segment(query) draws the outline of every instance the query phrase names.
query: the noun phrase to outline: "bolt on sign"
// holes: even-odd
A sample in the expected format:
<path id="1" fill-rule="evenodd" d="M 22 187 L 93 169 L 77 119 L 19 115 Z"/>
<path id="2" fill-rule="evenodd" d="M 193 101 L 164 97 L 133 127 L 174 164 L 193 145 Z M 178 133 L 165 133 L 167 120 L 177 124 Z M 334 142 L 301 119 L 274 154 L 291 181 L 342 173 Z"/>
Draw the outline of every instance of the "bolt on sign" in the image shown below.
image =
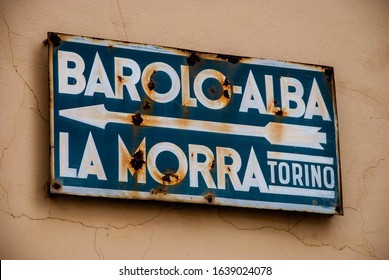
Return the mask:
<path id="1" fill-rule="evenodd" d="M 342 208 L 338 135 L 333 68 L 328 67 L 216 54 L 53 33 L 48 33 L 50 73 L 51 153 L 51 193 L 119 198 L 185 202 L 244 207 L 304 211 L 331 214 L 342 214 Z"/>

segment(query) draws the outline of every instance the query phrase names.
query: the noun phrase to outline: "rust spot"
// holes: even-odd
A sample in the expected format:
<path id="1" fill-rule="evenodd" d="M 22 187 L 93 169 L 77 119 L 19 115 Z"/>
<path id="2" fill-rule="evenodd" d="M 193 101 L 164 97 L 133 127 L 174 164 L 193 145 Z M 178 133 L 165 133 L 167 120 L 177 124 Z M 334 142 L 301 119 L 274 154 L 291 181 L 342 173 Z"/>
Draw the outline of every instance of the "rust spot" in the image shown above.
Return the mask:
<path id="1" fill-rule="evenodd" d="M 131 166 L 136 170 L 140 170 L 145 162 L 143 159 L 144 155 L 144 154 L 142 150 L 138 150 L 133 156 L 130 162 Z"/>
<path id="2" fill-rule="evenodd" d="M 207 203 L 212 203 L 213 202 L 215 197 L 214 194 L 210 193 L 208 193 L 203 197 L 209 202 Z"/>
<path id="3" fill-rule="evenodd" d="M 189 118 L 191 113 L 189 107 L 187 107 L 184 105 L 183 104 L 182 110 L 182 114 L 183 118 Z"/>
<path id="4" fill-rule="evenodd" d="M 187 61 L 188 65 L 192 66 L 196 64 L 198 62 L 200 62 L 200 57 L 195 53 L 197 52 L 191 52 L 190 56 L 188 58 L 187 56 Z"/>
<path id="5" fill-rule="evenodd" d="M 154 90 L 155 88 L 155 82 L 151 81 L 147 84 L 149 90 Z"/>
<path id="6" fill-rule="evenodd" d="M 230 173 L 231 170 L 230 167 L 227 167 L 227 169 Z"/>
<path id="7" fill-rule="evenodd" d="M 61 41 L 61 40 L 57 33 L 49 32 L 48 35 L 48 40 L 51 41 L 54 47 L 58 47 L 60 45 Z"/>
<path id="8" fill-rule="evenodd" d="M 114 46 L 111 44 L 110 44 L 107 46 L 109 51 L 111 52 L 114 51 Z"/>
<path id="9" fill-rule="evenodd" d="M 119 82 L 123 82 L 123 77 L 119 75 L 118 74 L 117 78 Z"/>
<path id="10" fill-rule="evenodd" d="M 278 117 L 285 117 L 289 114 L 288 113 L 285 109 L 283 109 L 280 107 L 273 107 L 272 112 Z"/>
<path id="11" fill-rule="evenodd" d="M 231 63 L 234 64 L 238 63 L 241 59 L 242 61 L 242 57 L 229 55 L 218 54 L 217 57 L 218 58 L 225 60 L 226 60 Z"/>
<path id="12" fill-rule="evenodd" d="M 170 175 L 171 174 L 164 174 L 164 176 L 162 178 L 163 182 L 167 182 L 170 183 L 171 182 Z"/>
<path id="13" fill-rule="evenodd" d="M 214 99 L 216 95 L 216 91 L 215 88 L 212 87 L 208 89 L 208 91 L 210 94 L 211 98 L 213 98 Z"/>
<path id="14" fill-rule="evenodd" d="M 151 103 L 147 100 L 145 100 L 144 103 L 143 108 L 142 106 L 143 110 L 147 110 L 151 109 Z"/>
<path id="15" fill-rule="evenodd" d="M 230 98 L 229 94 L 229 90 L 228 90 L 231 84 L 228 78 L 225 78 L 223 82 L 223 89 L 224 87 L 223 93 L 224 97 L 228 98 L 228 99 Z"/>
<path id="16" fill-rule="evenodd" d="M 132 121 L 134 124 L 135 125 L 139 126 L 143 122 L 143 118 L 142 118 L 140 113 L 136 113 L 136 114 L 132 116 Z"/>
<path id="17" fill-rule="evenodd" d="M 155 90 L 156 86 L 156 84 L 154 80 L 153 79 L 153 78 L 157 71 L 155 70 L 153 70 L 152 74 L 151 72 L 149 83 L 147 85 L 148 89 L 151 91 Z"/>
<path id="18" fill-rule="evenodd" d="M 174 171 L 170 169 L 168 169 L 161 173 L 160 174 L 160 180 L 159 182 L 163 184 L 165 186 L 170 186 L 179 184 L 185 177 L 186 175 L 187 174 L 182 171 L 184 170 L 180 170 Z"/>
<path id="19" fill-rule="evenodd" d="M 161 178 L 164 184 L 166 181 L 167 183 L 171 183 L 179 180 L 179 176 L 175 174 L 172 172 L 166 172 L 165 174 L 164 172 L 164 176 Z"/>
<path id="20" fill-rule="evenodd" d="M 60 183 L 56 182 L 55 181 L 52 185 L 52 189 L 53 188 L 57 190 L 61 188 L 62 187 Z"/>
<path id="21" fill-rule="evenodd" d="M 284 111 L 280 108 L 278 108 L 278 109 L 275 113 L 275 115 L 279 116 L 283 116 L 284 115 Z"/>
<path id="22" fill-rule="evenodd" d="M 166 195 L 167 191 L 167 188 L 165 187 L 158 187 L 156 188 L 151 190 L 151 194 L 155 194 L 154 195 L 158 194 L 162 194 Z"/>
<path id="23" fill-rule="evenodd" d="M 229 93 L 231 89 L 231 83 L 229 79 L 227 78 L 226 77 L 223 81 L 222 85 L 223 87 L 223 96 L 227 98 L 228 99 L 230 99 L 230 95 Z"/>
<path id="24" fill-rule="evenodd" d="M 210 167 L 212 170 L 215 166 L 215 160 L 212 160 L 210 164 Z"/>
<path id="25" fill-rule="evenodd" d="M 43 45 L 46 46 L 47 46 L 49 42 L 48 39 L 46 39 L 43 41 Z"/>

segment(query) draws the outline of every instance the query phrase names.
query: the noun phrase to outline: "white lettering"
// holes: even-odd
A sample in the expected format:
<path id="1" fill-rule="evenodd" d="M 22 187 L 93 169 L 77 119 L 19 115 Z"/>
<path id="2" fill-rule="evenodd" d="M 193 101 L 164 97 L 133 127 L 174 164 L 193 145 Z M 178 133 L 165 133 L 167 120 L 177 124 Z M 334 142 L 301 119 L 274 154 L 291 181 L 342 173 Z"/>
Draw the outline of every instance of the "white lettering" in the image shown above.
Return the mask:
<path id="1" fill-rule="evenodd" d="M 309 173 L 309 166 L 310 165 L 304 164 L 305 180 L 305 186 L 309 187 L 310 186 Z"/>
<path id="2" fill-rule="evenodd" d="M 265 80 L 266 98 L 267 110 L 268 114 L 271 114 L 273 110 L 274 106 L 274 93 L 273 80 L 273 76 L 269 75 L 265 75 Z"/>
<path id="3" fill-rule="evenodd" d="M 141 80 L 144 91 L 151 99 L 157 102 L 162 103 L 168 103 L 176 98 L 180 91 L 180 79 L 176 71 L 169 65 L 165 63 L 161 62 L 155 62 L 148 65 L 143 71 Z M 151 76 L 159 71 L 165 72 L 170 78 L 172 83 L 171 87 L 168 92 L 164 93 L 158 93 L 154 88 L 150 89 Z M 155 84 L 152 86 L 155 87 Z"/>
<path id="4" fill-rule="evenodd" d="M 83 74 L 85 68 L 85 64 L 83 58 L 79 55 L 73 52 L 63 51 L 58 51 L 58 77 L 59 93 L 74 94 L 80 94 L 84 90 L 86 82 L 85 78 Z M 69 68 L 69 63 L 73 63 L 75 67 Z M 69 81 L 72 81 L 68 79 L 74 80 L 74 83 Z"/>
<path id="5" fill-rule="evenodd" d="M 321 171 L 320 166 L 311 165 L 311 175 L 312 187 L 316 187 L 316 185 L 321 188 L 322 187 L 321 176 Z"/>
<path id="6" fill-rule="evenodd" d="M 190 181 L 190 187 L 199 187 L 198 178 L 198 173 L 201 174 L 206 184 L 207 188 L 216 189 L 215 183 L 211 175 L 210 171 L 215 165 L 214 156 L 212 152 L 208 147 L 200 145 L 189 144 L 189 159 Z M 205 160 L 202 162 L 198 161 L 198 154 L 205 156 Z"/>
<path id="7" fill-rule="evenodd" d="M 298 186 L 305 187 L 318 188 L 322 188 L 323 183 L 328 190 L 334 188 L 335 184 L 335 173 L 333 167 L 329 166 L 325 166 L 314 164 L 303 164 L 292 162 L 287 162 L 267 161 L 267 163 L 270 168 L 270 178 L 271 184 L 279 184 L 286 185 L 291 184 L 295 187 Z"/>
<path id="8" fill-rule="evenodd" d="M 283 184 L 288 184 L 290 181 L 290 173 L 288 164 L 286 162 L 282 162 L 278 164 L 279 181 Z"/>
<path id="9" fill-rule="evenodd" d="M 250 153 L 243 181 L 242 188 L 237 190 L 245 191 L 249 191 L 251 187 L 257 187 L 261 193 L 265 193 L 268 192 L 266 181 L 263 174 L 259 163 L 254 150 L 252 146 L 250 152 Z"/>
<path id="10" fill-rule="evenodd" d="M 296 163 L 292 163 L 292 171 L 293 185 L 297 185 L 297 183 L 301 186 L 303 186 L 302 177 L 303 176 L 302 171 L 302 167 L 301 165 Z"/>
<path id="11" fill-rule="evenodd" d="M 216 70 L 210 69 L 205 69 L 199 73 L 196 77 L 194 81 L 194 92 L 197 98 L 201 104 L 210 109 L 216 110 L 224 108 L 228 104 L 230 100 L 231 94 L 231 87 L 223 87 L 224 82 L 226 78 L 222 73 Z M 220 85 L 224 88 L 229 88 L 223 90 L 227 90 L 228 98 L 223 92 L 219 99 L 213 100 L 207 98 L 204 93 L 202 87 L 204 81 L 209 78 L 213 78 L 219 81 Z"/>
<path id="12" fill-rule="evenodd" d="M 189 66 L 187 66 L 181 65 L 181 79 L 182 99 L 182 105 L 184 106 L 193 107 L 197 107 L 197 99 L 193 98 L 190 97 L 190 93 L 189 74 Z"/>
<path id="13" fill-rule="evenodd" d="M 97 51 L 95 57 L 92 67 L 85 92 L 85 96 L 93 96 L 95 92 L 99 93 L 103 93 L 107 98 L 115 98 L 114 94 L 107 75 L 100 57 Z"/>
<path id="14" fill-rule="evenodd" d="M 129 152 L 123 141 L 118 134 L 118 163 L 119 181 L 124 182 L 128 182 L 128 171 L 130 171 L 131 175 L 137 174 L 136 181 L 138 183 L 146 183 L 146 138 L 143 138 L 142 142 L 139 145 L 134 154 L 134 156 L 137 155 L 137 158 L 133 159 L 136 161 L 133 165 L 131 162 L 133 157 Z"/>
<path id="15" fill-rule="evenodd" d="M 267 162 L 270 167 L 270 171 L 271 183 L 274 184 L 275 182 L 275 167 L 277 164 L 277 162 L 275 161 L 269 161 Z"/>
<path id="16" fill-rule="evenodd" d="M 141 101 L 140 97 L 135 85 L 139 82 L 141 75 L 141 71 L 138 64 L 134 60 L 120 57 L 115 57 L 115 99 L 123 99 L 123 90 L 124 86 L 126 87 L 132 100 L 137 101 Z M 123 70 L 124 68 L 128 68 L 132 71 L 131 75 L 127 76 L 124 75 Z"/>
<path id="17" fill-rule="evenodd" d="M 244 91 L 242 100 L 241 105 L 239 111 L 242 112 L 248 112 L 248 109 L 251 108 L 258 109 L 259 113 L 262 114 L 266 114 L 267 112 L 262 98 L 256 82 L 253 75 L 252 71 L 250 70 L 249 74 Z"/>
<path id="18" fill-rule="evenodd" d="M 67 177 L 76 178 L 77 176 L 77 169 L 75 168 L 70 168 L 69 165 L 69 133 L 61 132 L 60 133 L 59 143 L 60 149 L 59 147 L 60 155 L 60 176 L 63 177 Z"/>
<path id="19" fill-rule="evenodd" d="M 185 177 L 187 173 L 188 169 L 188 163 L 185 155 L 183 151 L 176 145 L 172 143 L 166 142 L 160 142 L 153 146 L 148 153 L 147 158 L 147 162 L 148 170 L 152 178 L 157 182 L 161 184 L 168 185 L 174 185 L 180 183 Z M 158 155 L 163 152 L 169 152 L 173 154 L 177 157 L 178 161 L 178 170 L 174 174 L 168 173 L 163 173 L 158 169 L 156 164 L 156 160 Z"/>
<path id="20" fill-rule="evenodd" d="M 326 166 L 325 168 L 324 166 L 323 172 L 324 182 L 324 186 L 329 189 L 333 189 L 335 185 L 335 178 L 334 169 L 332 167 Z"/>
<path id="21" fill-rule="evenodd" d="M 226 182 L 225 175 L 228 175 L 230 179 L 234 189 L 242 189 L 241 184 L 239 178 L 237 174 L 241 167 L 241 160 L 240 156 L 237 151 L 231 148 L 221 147 L 216 147 L 217 161 L 217 183 L 218 189 L 222 189 L 224 190 L 226 186 Z M 225 158 L 232 158 L 232 164 L 225 164 Z"/>
<path id="22" fill-rule="evenodd" d="M 311 90 L 307 104 L 306 112 L 304 116 L 304 118 L 308 119 L 312 119 L 314 114 L 322 117 L 324 119 L 322 120 L 331 121 L 331 119 L 328 111 L 322 96 L 321 92 L 317 83 L 316 79 L 314 78 Z"/>
<path id="23" fill-rule="evenodd" d="M 85 96 L 92 96 L 96 93 L 103 93 L 107 98 L 124 99 L 124 90 L 126 89 L 132 101 L 142 101 L 141 97 L 136 86 L 140 81 L 145 94 L 150 97 L 154 102 L 167 103 L 175 100 L 181 90 L 182 98 L 182 105 L 186 107 L 197 107 L 197 100 L 208 109 L 217 110 L 225 108 L 232 99 L 232 88 L 236 89 L 236 94 L 242 94 L 242 87 L 236 85 L 232 86 L 224 74 L 214 69 L 205 69 L 201 71 L 194 77 L 193 86 L 193 96 L 191 96 L 191 78 L 190 67 L 186 65 L 180 65 L 180 74 L 169 64 L 161 62 L 153 62 L 146 66 L 142 72 L 137 62 L 131 59 L 120 57 L 114 57 L 114 75 L 108 77 L 101 58 L 98 52 L 96 52 L 88 80 L 84 77 L 85 63 L 82 57 L 77 53 L 65 51 L 58 51 L 58 77 L 59 93 L 74 94 L 80 94 L 85 90 Z M 274 84 L 272 75 L 263 75 L 262 80 L 263 85 L 258 85 L 254 76 L 255 72 L 249 70 L 238 112 L 247 112 L 251 109 L 258 110 L 259 114 L 273 115 L 276 106 L 285 112 L 287 117 L 311 119 L 315 116 L 319 116 L 325 121 L 331 121 L 330 115 L 316 78 L 312 79 L 312 84 L 306 103 L 303 99 L 304 93 L 304 87 L 301 81 L 295 78 L 282 76 L 279 80 L 280 86 L 276 94 L 280 94 L 281 100 L 280 104 L 275 106 L 274 94 Z M 203 88 L 204 82 L 208 79 L 215 79 L 222 88 L 222 93 L 218 99 L 210 99 Z M 157 92 L 158 84 L 152 78 L 159 71 L 163 72 L 171 79 L 171 86 L 166 93 Z M 125 75 L 125 70 L 131 71 L 129 75 Z M 111 85 L 114 81 L 114 92 Z M 265 91 L 261 95 L 260 88 Z"/>
<path id="24" fill-rule="evenodd" d="M 304 115 L 305 109 L 305 104 L 302 98 L 303 94 L 304 94 L 303 87 L 302 83 L 298 80 L 294 78 L 288 77 L 281 77 L 280 81 L 281 89 L 281 100 L 283 108 L 287 113 L 288 111 L 288 116 L 293 117 L 300 117 Z M 291 109 L 290 105 L 290 101 L 291 102 L 295 103 L 296 107 Z M 294 88 L 294 91 L 293 91 L 289 88 Z"/>
<path id="25" fill-rule="evenodd" d="M 87 141 L 86 145 L 80 166 L 79 172 L 78 174 L 78 178 L 82 178 L 86 179 L 89 175 L 96 175 L 99 180 L 107 180 L 101 161 L 98 152 L 91 132 L 90 131 Z"/>

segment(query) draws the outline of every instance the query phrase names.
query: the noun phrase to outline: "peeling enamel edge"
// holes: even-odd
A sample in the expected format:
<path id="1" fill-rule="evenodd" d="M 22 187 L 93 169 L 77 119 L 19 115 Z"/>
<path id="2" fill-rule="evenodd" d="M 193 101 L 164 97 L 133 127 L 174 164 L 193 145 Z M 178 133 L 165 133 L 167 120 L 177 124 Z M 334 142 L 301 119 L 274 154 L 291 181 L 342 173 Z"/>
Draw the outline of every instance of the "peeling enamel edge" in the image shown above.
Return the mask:
<path id="1" fill-rule="evenodd" d="M 188 56 L 189 53 L 194 52 L 204 59 L 219 61 L 225 61 L 225 59 L 219 58 L 216 53 L 210 53 L 199 51 L 182 49 L 153 45 L 120 41 L 110 40 L 111 39 L 90 38 L 90 37 L 56 33 L 61 39 L 61 41 L 72 42 L 86 44 L 91 44 L 108 47 L 112 47 L 132 50 L 143 51 L 181 56 Z M 277 67 L 300 70 L 324 72 L 327 66 L 307 64 L 296 62 L 279 61 L 275 60 L 256 58 L 242 57 L 243 61 L 240 61 L 236 64 L 248 64 L 264 66 Z"/>
<path id="2" fill-rule="evenodd" d="M 49 108 L 50 112 L 49 119 L 50 141 L 49 145 L 50 145 L 49 149 L 50 155 L 50 185 L 53 185 L 55 181 L 55 168 L 54 164 L 55 164 L 54 158 L 55 160 L 54 151 L 54 116 L 54 80 L 53 82 L 54 76 L 53 64 L 54 60 L 53 53 L 53 48 L 52 44 L 48 43 L 49 61 L 48 66 L 49 78 Z"/>
<path id="3" fill-rule="evenodd" d="M 114 190 L 110 189 L 92 188 L 69 186 L 62 186 L 58 190 L 51 187 L 51 194 L 60 194 L 77 195 L 95 197 L 118 198 L 129 199 L 152 200 L 172 202 L 185 202 L 197 204 L 207 204 L 223 206 L 241 207 L 262 209 L 277 210 L 311 212 L 323 214 L 339 214 L 334 207 L 328 207 L 313 205 L 305 205 L 288 203 L 270 202 L 247 200 L 223 198 L 214 197 L 212 203 L 207 203 L 205 198 L 201 195 L 197 196 L 176 194 L 170 194 L 168 193 L 160 195 L 153 195 L 148 192 L 134 191 Z"/>
<path id="4" fill-rule="evenodd" d="M 338 214 L 340 215 L 344 215 L 343 202 L 342 182 L 341 163 L 340 149 L 339 124 L 338 118 L 337 101 L 336 94 L 335 77 L 334 72 L 332 72 L 329 78 L 330 78 L 331 86 L 332 98 L 333 102 L 332 102 L 334 114 L 335 135 L 336 147 L 337 170 L 337 174 L 339 179 L 338 186 L 338 201 L 339 209 Z"/>

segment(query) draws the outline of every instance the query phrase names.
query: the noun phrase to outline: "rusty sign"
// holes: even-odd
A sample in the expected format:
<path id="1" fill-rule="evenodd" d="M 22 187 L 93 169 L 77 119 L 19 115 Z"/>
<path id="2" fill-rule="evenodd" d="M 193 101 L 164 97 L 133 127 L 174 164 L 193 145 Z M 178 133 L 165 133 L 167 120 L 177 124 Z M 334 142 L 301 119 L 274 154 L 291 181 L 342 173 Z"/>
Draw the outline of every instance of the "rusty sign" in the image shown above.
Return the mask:
<path id="1" fill-rule="evenodd" d="M 328 67 L 207 53 L 53 33 L 49 33 L 51 140 L 51 193 L 120 198 L 187 202 L 244 207 L 304 211 L 331 214 L 342 214 L 342 207 L 337 120 L 333 69 Z"/>

